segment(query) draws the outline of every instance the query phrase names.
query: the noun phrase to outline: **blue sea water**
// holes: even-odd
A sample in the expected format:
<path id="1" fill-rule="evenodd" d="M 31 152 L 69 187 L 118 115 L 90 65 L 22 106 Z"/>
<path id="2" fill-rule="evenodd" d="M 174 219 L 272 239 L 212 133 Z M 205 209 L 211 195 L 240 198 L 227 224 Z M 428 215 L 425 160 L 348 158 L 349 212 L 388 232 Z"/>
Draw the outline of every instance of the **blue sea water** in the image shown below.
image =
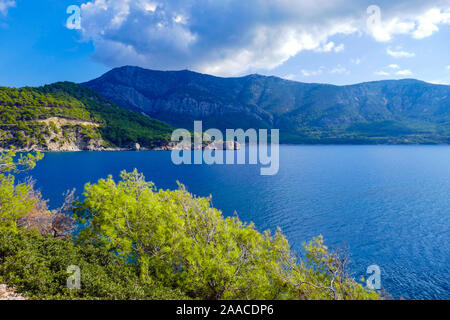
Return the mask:
<path id="1" fill-rule="evenodd" d="M 52 207 L 58 206 L 62 201 L 62 193 L 68 189 L 77 188 L 79 196 L 86 182 L 93 183 L 109 174 L 118 177 L 120 170 L 137 168 L 160 188 L 175 189 L 177 180 L 186 185 L 189 191 L 201 196 L 212 195 L 214 206 L 222 210 L 224 215 L 228 216 L 236 212 L 242 220 L 255 223 L 259 230 L 282 228 L 295 251 L 302 254 L 302 243 L 322 234 L 328 245 L 348 249 L 352 259 L 351 270 L 357 279 L 364 275 L 368 266 L 375 264 L 381 267 L 381 284 L 394 298 L 417 299 L 450 299 L 450 146 L 295 146 L 285 145 L 280 147 L 280 172 L 273 176 L 261 176 L 259 165 L 174 165 L 171 161 L 171 153 L 159 151 L 139 152 L 104 152 L 48 153 L 31 173 L 45 197 L 49 199 Z"/>

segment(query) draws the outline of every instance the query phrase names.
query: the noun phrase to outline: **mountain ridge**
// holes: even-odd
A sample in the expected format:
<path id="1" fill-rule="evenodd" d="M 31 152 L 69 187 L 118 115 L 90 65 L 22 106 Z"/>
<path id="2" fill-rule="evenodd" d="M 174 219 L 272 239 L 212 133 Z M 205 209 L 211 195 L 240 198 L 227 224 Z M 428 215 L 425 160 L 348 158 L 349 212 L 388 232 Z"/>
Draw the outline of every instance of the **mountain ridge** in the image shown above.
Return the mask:
<path id="1" fill-rule="evenodd" d="M 450 87 L 450 84 L 444 84 L 434 83 L 419 79 L 413 78 L 390 79 L 380 80 L 372 80 L 348 84 L 337 84 L 317 82 L 306 82 L 284 78 L 280 76 L 272 75 L 265 75 L 257 73 L 253 73 L 240 76 L 225 77 L 221 76 L 217 76 L 205 73 L 194 71 L 189 69 L 171 70 L 165 70 L 149 69 L 137 66 L 129 65 L 123 65 L 125 66 L 117 67 L 113 68 L 102 75 L 94 79 L 80 83 L 81 85 L 86 84 L 92 81 L 102 77 L 108 74 L 117 70 L 124 69 L 131 69 L 154 72 L 159 73 L 189 73 L 213 78 L 220 79 L 239 79 L 252 77 L 271 78 L 282 80 L 287 82 L 291 82 L 303 84 L 320 85 L 332 86 L 339 87 L 348 87 L 357 85 L 384 82 L 396 82 L 409 81 L 423 83 L 432 85 Z"/>
<path id="2" fill-rule="evenodd" d="M 415 79 L 387 80 L 373 81 L 341 86 L 327 84 L 298 82 L 273 76 L 266 76 L 254 74 L 240 77 L 223 78 L 186 70 L 176 71 L 149 70 L 138 67 L 125 66 L 113 69 L 98 78 L 82 84 L 122 107 L 145 114 L 153 118 L 164 121 L 176 127 L 183 127 L 191 129 L 194 120 L 202 120 L 205 128 L 280 128 L 282 142 L 291 143 L 448 143 L 450 130 L 450 86 L 433 84 Z"/>

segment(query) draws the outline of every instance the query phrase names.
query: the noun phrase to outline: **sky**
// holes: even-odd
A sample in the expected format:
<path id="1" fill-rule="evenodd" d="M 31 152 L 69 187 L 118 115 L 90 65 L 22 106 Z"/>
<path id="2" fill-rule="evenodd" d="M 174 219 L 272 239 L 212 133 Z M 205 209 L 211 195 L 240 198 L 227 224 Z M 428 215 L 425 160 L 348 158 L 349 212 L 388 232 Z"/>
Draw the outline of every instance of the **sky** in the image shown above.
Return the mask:
<path id="1" fill-rule="evenodd" d="M 131 65 L 160 70 L 190 70 L 225 77 L 240 76 L 253 73 L 277 76 L 294 81 L 327 83 L 343 85 L 376 80 L 411 78 L 442 84 L 450 84 L 450 0 L 379 0 L 164 0 L 0 0 L 0 86 L 35 86 L 61 81 L 83 82 L 97 77 L 115 67 Z"/>

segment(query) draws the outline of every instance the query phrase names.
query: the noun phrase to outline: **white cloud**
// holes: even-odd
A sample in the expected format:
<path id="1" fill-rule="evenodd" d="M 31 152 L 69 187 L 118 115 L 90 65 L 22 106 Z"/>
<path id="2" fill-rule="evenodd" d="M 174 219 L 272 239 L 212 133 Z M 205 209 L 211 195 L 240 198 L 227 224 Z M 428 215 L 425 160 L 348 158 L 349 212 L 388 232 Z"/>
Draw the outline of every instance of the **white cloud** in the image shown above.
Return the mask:
<path id="1" fill-rule="evenodd" d="M 446 67 L 446 68 L 450 70 L 450 65 Z"/>
<path id="2" fill-rule="evenodd" d="M 328 52 L 340 52 L 346 48 L 336 40 L 350 34 L 362 34 L 367 31 L 366 24 L 368 17 L 365 9 L 374 1 L 368 0 L 230 0 L 222 1 L 200 0 L 85 0 L 82 6 L 82 35 L 85 40 L 92 41 L 95 47 L 94 58 L 106 65 L 113 67 L 129 64 L 154 69 L 188 69 L 222 76 L 237 75 L 260 69 L 268 70 L 278 67 L 292 57 L 303 51 Z M 391 41 L 395 35 L 406 34 L 419 38 L 429 35 L 436 31 L 434 27 L 446 23 L 450 5 L 450 0 L 432 0 L 424 2 L 420 0 L 404 0 L 400 3 L 384 0 L 379 0 L 382 11 L 381 23 L 369 32 L 378 41 Z M 391 50 L 393 56 L 402 57 L 414 55 L 400 50 Z M 0 0 L 1 4 L 12 0 Z"/>
<path id="3" fill-rule="evenodd" d="M 328 42 L 328 43 L 319 48 L 316 49 L 316 51 L 321 52 L 328 52 L 332 51 L 335 45 L 334 42 Z"/>
<path id="4" fill-rule="evenodd" d="M 415 30 L 413 34 L 414 38 L 420 39 L 431 36 L 435 32 L 439 31 L 438 24 L 450 24 L 450 9 L 442 10 L 437 8 L 433 8 L 428 11 L 417 19 L 418 26 L 416 30 Z"/>
<path id="5" fill-rule="evenodd" d="M 361 59 L 359 58 L 355 58 L 357 59 L 351 59 L 350 62 L 354 64 L 359 65 L 361 63 Z"/>
<path id="6" fill-rule="evenodd" d="M 340 65 L 337 66 L 330 70 L 330 74 L 349 74 L 350 72 L 344 67 Z"/>
<path id="7" fill-rule="evenodd" d="M 384 21 L 372 27 L 369 31 L 375 39 L 380 42 L 386 42 L 392 40 L 393 36 L 399 34 L 407 34 L 411 32 L 415 27 L 415 23 L 413 22 L 402 21 L 398 18 L 393 18 L 392 20 L 384 22 Z"/>
<path id="8" fill-rule="evenodd" d="M 389 76 L 390 74 L 390 73 L 383 71 L 378 71 L 374 72 L 375 75 L 382 76 Z"/>
<path id="9" fill-rule="evenodd" d="M 399 70 L 397 73 L 396 71 L 396 75 L 405 76 L 409 76 L 413 74 L 411 70 L 407 69 L 403 70 Z"/>
<path id="10" fill-rule="evenodd" d="M 388 48 L 386 52 L 387 52 L 387 54 L 395 58 L 411 58 L 415 56 L 415 53 L 404 51 L 400 48 L 395 49 L 397 50 L 393 50 L 390 48 Z"/>
<path id="11" fill-rule="evenodd" d="M 341 44 L 336 46 L 334 42 L 332 41 L 329 42 L 316 49 L 315 50 L 315 51 L 320 52 L 329 52 L 333 51 L 337 53 L 343 51 L 345 47 L 344 44 Z"/>
<path id="12" fill-rule="evenodd" d="M 336 44 L 328 39 L 332 36 L 350 34 L 358 30 L 350 12 L 345 19 L 338 19 L 323 14 L 322 10 L 331 10 L 340 4 L 336 2 L 321 0 L 306 0 L 301 2 L 294 0 L 269 1 L 262 3 L 258 0 L 245 0 L 245 6 L 241 0 L 229 0 L 221 3 L 207 0 L 191 1 L 172 0 L 166 1 L 125 0 L 121 1 L 94 0 L 82 3 L 82 34 L 84 39 L 93 41 L 95 48 L 94 58 L 112 67 L 128 64 L 157 69 L 187 69 L 224 76 L 241 74 L 253 70 L 264 69 L 269 70 L 281 65 L 290 58 L 302 51 L 342 52 L 345 44 Z"/>
<path id="13" fill-rule="evenodd" d="M 248 43 L 238 50 L 227 50 L 216 59 L 206 59 L 211 61 L 198 64 L 197 68 L 202 72 L 218 75 L 230 75 L 241 74 L 250 69 L 272 69 L 279 66 L 292 57 L 302 51 L 309 50 L 313 50 L 317 51 L 320 45 L 330 36 L 341 33 L 351 33 L 355 30 L 344 24 L 338 25 L 331 29 L 322 31 L 316 30 L 311 33 L 303 31 L 299 31 L 289 27 L 272 28 L 260 27 L 254 31 L 254 35 L 250 37 Z"/>
<path id="14" fill-rule="evenodd" d="M 326 68 L 322 66 L 315 70 L 307 70 L 303 69 L 301 70 L 301 74 L 306 77 L 315 76 L 321 75 L 325 69 Z"/>
<path id="15" fill-rule="evenodd" d="M 399 70 L 397 69 L 400 69 L 400 66 L 396 64 L 391 64 L 384 68 L 385 69 L 391 69 L 394 73 L 392 74 L 403 76 L 411 75 L 412 73 L 411 71 L 407 69 L 403 70 Z M 374 72 L 375 75 L 382 76 L 391 76 L 391 72 L 385 70 L 382 70 Z M 398 71 L 396 72 L 393 70 L 398 70 Z"/>
<path id="16" fill-rule="evenodd" d="M 284 79 L 289 80 L 294 80 L 296 77 L 296 75 L 294 74 L 289 74 L 281 77 Z"/>
<path id="17" fill-rule="evenodd" d="M 402 11 L 391 13 L 387 10 L 380 8 L 380 14 L 379 21 L 375 20 L 370 24 L 368 26 L 368 33 L 372 35 L 376 41 L 387 42 L 392 40 L 395 35 L 407 34 L 417 39 L 420 39 L 431 36 L 435 32 L 439 31 L 439 24 L 450 24 L 450 10 L 449 1 L 444 0 L 442 1 L 433 3 L 429 3 L 430 8 L 423 8 L 418 4 L 418 10 L 413 10 L 414 4 L 411 3 L 409 7 L 405 7 Z M 384 13 L 388 14 L 386 18 L 383 17 Z"/>
<path id="18" fill-rule="evenodd" d="M 157 3 L 155 2 L 144 0 L 140 0 L 142 1 L 138 1 L 137 5 L 139 6 L 144 10 L 148 12 L 153 12 L 155 11 L 157 7 Z"/>
<path id="19" fill-rule="evenodd" d="M 16 2 L 13 0 L 0 0 L 0 13 L 5 16 L 6 16 L 10 7 L 14 7 L 16 6 Z"/>
<path id="20" fill-rule="evenodd" d="M 450 80 L 440 79 L 436 79 L 438 80 L 435 80 L 425 81 L 432 84 L 443 85 L 450 85 Z"/>
<path id="21" fill-rule="evenodd" d="M 345 47 L 344 44 L 339 44 L 341 45 L 336 46 L 334 49 L 335 52 L 339 52 L 343 51 Z"/>
<path id="22" fill-rule="evenodd" d="M 185 16 L 181 15 L 178 15 L 174 17 L 173 20 L 176 23 L 187 24 L 187 18 Z"/>

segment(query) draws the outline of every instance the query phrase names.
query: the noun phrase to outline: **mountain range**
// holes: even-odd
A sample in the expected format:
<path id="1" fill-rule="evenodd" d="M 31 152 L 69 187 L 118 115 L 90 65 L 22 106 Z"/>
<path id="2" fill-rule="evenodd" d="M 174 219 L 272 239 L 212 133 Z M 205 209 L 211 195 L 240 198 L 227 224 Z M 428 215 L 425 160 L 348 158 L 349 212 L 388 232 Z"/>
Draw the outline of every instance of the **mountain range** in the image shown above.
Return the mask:
<path id="1" fill-rule="evenodd" d="M 203 120 L 203 128 L 233 129 L 238 128 L 280 128 L 281 142 L 288 143 L 450 143 L 450 86 L 433 84 L 413 79 L 378 81 L 342 86 L 296 82 L 272 76 L 253 75 L 231 78 L 224 78 L 188 71 L 157 71 L 128 66 L 124 66 L 110 71 L 98 78 L 82 84 L 120 106 L 168 123 L 176 127 L 192 128 L 194 120 Z"/>
<path id="2" fill-rule="evenodd" d="M 231 78 L 223 78 L 187 71 L 157 71 L 127 66 L 114 69 L 94 80 L 81 84 L 61 82 L 41 87 L 8 88 L 0 86 L 0 150 L 6 150 L 14 147 L 20 150 L 62 151 L 93 150 L 166 149 L 171 146 L 170 141 L 171 132 L 177 127 L 192 129 L 195 120 L 203 120 L 203 130 L 208 128 L 229 129 L 280 129 L 280 143 L 331 144 L 445 144 L 450 143 L 450 86 L 433 84 L 413 79 L 379 81 L 343 86 L 295 82 L 272 76 L 253 75 Z"/>

